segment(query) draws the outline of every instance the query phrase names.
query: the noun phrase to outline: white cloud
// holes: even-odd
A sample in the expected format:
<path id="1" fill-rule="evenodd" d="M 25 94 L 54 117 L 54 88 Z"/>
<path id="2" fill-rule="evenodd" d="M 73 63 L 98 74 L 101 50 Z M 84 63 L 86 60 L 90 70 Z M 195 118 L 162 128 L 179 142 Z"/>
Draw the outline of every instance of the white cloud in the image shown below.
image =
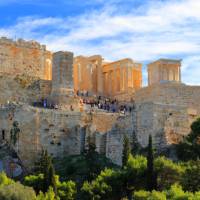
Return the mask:
<path id="1" fill-rule="evenodd" d="M 29 17 L 18 19 L 17 23 L 13 26 L 2 29 L 0 29 L 0 35 L 6 35 L 12 37 L 16 36 L 28 39 L 35 39 L 46 44 L 50 50 L 70 50 L 78 54 L 83 54 L 87 55 L 94 54 L 102 54 L 106 59 L 113 60 L 128 57 L 141 61 L 147 61 L 163 57 L 174 57 L 186 59 L 183 69 L 190 64 L 190 77 L 183 76 L 187 83 L 197 83 L 197 73 L 200 75 L 198 66 L 199 60 L 193 55 L 200 54 L 200 40 L 199 36 L 200 30 L 200 1 L 196 0 L 187 0 L 151 1 L 143 7 L 131 8 L 131 3 L 129 12 L 125 13 L 121 13 L 115 1 L 109 0 L 101 10 L 93 10 L 75 17 L 57 18 L 48 17 L 48 18 Z M 103 2 L 105 0 L 97 0 Z"/>

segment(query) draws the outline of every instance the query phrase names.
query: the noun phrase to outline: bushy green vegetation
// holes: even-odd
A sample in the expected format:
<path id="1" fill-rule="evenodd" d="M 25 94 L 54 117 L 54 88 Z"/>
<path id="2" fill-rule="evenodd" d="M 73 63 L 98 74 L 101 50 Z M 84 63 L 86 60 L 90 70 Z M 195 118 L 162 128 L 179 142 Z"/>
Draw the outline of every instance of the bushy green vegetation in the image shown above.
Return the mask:
<path id="1" fill-rule="evenodd" d="M 185 161 L 192 160 L 196 160 L 200 158 L 200 118 L 199 118 L 194 122 L 192 123 L 191 128 L 191 133 L 186 137 L 185 137 L 183 141 L 176 146 L 177 151 L 177 155 L 179 159 Z"/>
<path id="2" fill-rule="evenodd" d="M 63 157 L 62 159 L 58 159 L 58 158 L 54 160 L 54 164 L 56 172 L 61 178 L 62 181 L 71 180 L 75 181 L 78 185 L 82 185 L 85 180 L 89 181 L 97 177 L 100 173 L 100 172 L 106 168 L 119 168 L 119 166 L 114 165 L 110 160 L 105 157 L 105 155 L 98 154 L 95 150 L 95 148 L 91 145 L 89 150 L 85 150 L 84 154 L 79 155 L 69 156 Z"/>
<path id="3" fill-rule="evenodd" d="M 185 192 L 180 185 L 172 185 L 169 190 L 161 191 L 163 192 L 153 190 L 152 192 L 142 190 L 135 192 L 134 191 L 133 198 L 135 200 L 199 200 L 200 198 L 200 192 L 193 193 L 189 192 Z"/>

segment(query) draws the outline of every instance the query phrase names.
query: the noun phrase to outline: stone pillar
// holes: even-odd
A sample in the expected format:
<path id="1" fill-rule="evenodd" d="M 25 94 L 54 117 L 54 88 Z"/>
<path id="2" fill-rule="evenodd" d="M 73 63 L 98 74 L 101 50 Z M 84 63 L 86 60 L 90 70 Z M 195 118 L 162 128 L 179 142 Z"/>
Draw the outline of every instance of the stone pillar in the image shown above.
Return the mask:
<path id="1" fill-rule="evenodd" d="M 177 81 L 176 78 L 176 71 L 177 70 L 173 69 L 173 81 Z"/>
<path id="2" fill-rule="evenodd" d="M 108 89 L 109 87 L 108 94 L 109 96 L 112 95 L 112 73 L 110 70 L 108 73 Z"/>
<path id="3" fill-rule="evenodd" d="M 97 92 L 99 95 L 103 95 L 104 91 L 103 90 L 103 75 L 102 64 L 102 60 L 99 60 L 97 64 Z"/>
<path id="4" fill-rule="evenodd" d="M 181 68 L 180 70 L 181 66 L 180 65 L 178 69 L 179 78 L 178 79 L 180 83 L 181 81 Z"/>
<path id="5" fill-rule="evenodd" d="M 124 82 L 123 77 L 123 68 L 120 67 L 120 92 L 124 91 L 123 90 L 123 86 Z"/>
<path id="6" fill-rule="evenodd" d="M 124 70 L 125 70 L 125 74 L 124 74 L 125 76 L 124 81 L 125 79 L 124 85 L 125 83 L 125 91 L 129 90 L 128 89 L 128 67 L 125 67 Z"/>
<path id="7" fill-rule="evenodd" d="M 154 73 L 159 73 L 159 74 L 158 78 L 159 76 L 158 80 L 155 80 L 159 82 L 161 81 L 159 80 L 163 80 L 163 75 L 162 77 L 163 73 L 163 70 L 161 66 L 161 65 L 158 66 L 159 70 L 160 71 Z"/>
<path id="8" fill-rule="evenodd" d="M 117 91 L 117 70 L 116 69 L 118 68 L 115 68 L 113 72 L 113 95 L 115 95 Z"/>
<path id="9" fill-rule="evenodd" d="M 45 75 L 45 80 L 52 80 L 52 63 L 50 59 L 46 59 L 45 66 L 45 71 L 44 69 L 45 73 L 44 71 Z"/>
<path id="10" fill-rule="evenodd" d="M 53 54 L 53 70 L 52 77 L 52 90 L 51 94 L 52 100 L 56 103 L 67 103 L 67 98 L 71 96 L 73 96 L 73 53 L 71 52 L 64 52 L 60 51 Z"/>

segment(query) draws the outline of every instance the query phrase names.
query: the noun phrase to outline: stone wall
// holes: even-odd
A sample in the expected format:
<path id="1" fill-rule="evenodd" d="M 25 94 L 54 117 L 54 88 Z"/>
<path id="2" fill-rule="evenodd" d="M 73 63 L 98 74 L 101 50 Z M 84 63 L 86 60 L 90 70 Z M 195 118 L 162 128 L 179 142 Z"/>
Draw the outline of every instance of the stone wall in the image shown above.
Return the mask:
<path id="1" fill-rule="evenodd" d="M 127 116 L 122 116 L 119 118 L 118 119 L 117 123 L 115 123 L 113 127 L 108 133 L 106 136 L 106 143 L 107 141 L 106 150 L 106 156 L 112 160 L 115 163 L 121 166 L 122 162 L 123 143 L 125 135 L 129 138 L 130 143 L 132 146 L 133 136 L 135 133 L 135 113 L 132 114 Z"/>
<path id="2" fill-rule="evenodd" d="M 138 139 L 142 146 L 146 146 L 148 142 L 148 137 L 150 134 L 153 136 L 153 140 L 158 149 L 163 149 L 169 145 L 178 143 L 182 138 L 184 136 L 190 133 L 190 126 L 193 121 L 200 115 L 200 106 L 199 102 L 200 94 L 200 87 L 196 86 L 188 86 L 183 84 L 171 83 L 165 83 L 147 87 L 142 89 L 136 92 L 136 119 L 137 135 Z"/>
<path id="3" fill-rule="evenodd" d="M 14 105 L 16 106 L 0 108 L 0 136 L 3 130 L 7 141 L 10 141 L 10 131 L 15 120 L 19 123 L 20 132 L 19 141 L 15 147 L 15 148 L 26 167 L 30 169 L 37 158 L 42 149 L 47 149 L 50 154 L 54 157 L 60 157 L 68 155 L 76 155 L 81 153 L 87 145 L 87 137 L 92 136 L 96 144 L 98 152 L 103 153 L 115 163 L 120 164 L 121 163 L 122 147 L 123 143 L 120 142 L 125 134 L 129 135 L 131 137 L 133 127 L 131 121 L 132 120 L 131 116 L 121 117 L 117 114 L 101 113 L 71 112 L 72 111 L 53 110 L 37 108 L 25 105 Z"/>
<path id="4" fill-rule="evenodd" d="M 51 89 L 51 81 L 47 80 L 41 80 L 37 78 L 28 76 L 26 75 L 19 75 L 15 76 L 11 75 L 0 75 L 0 100 L 0 104 L 4 104 L 8 102 L 18 102 L 31 103 L 42 98 L 46 98 L 50 95 Z"/>
<path id="5" fill-rule="evenodd" d="M 0 38 L 0 74 L 7 75 L 5 74 L 12 75 L 26 75 L 35 77 L 46 80 L 51 80 L 52 68 L 51 64 L 52 56 L 50 52 L 46 50 L 46 46 L 40 44 L 34 41 L 25 41 L 21 39 L 14 41 L 10 39 L 4 38 Z"/>

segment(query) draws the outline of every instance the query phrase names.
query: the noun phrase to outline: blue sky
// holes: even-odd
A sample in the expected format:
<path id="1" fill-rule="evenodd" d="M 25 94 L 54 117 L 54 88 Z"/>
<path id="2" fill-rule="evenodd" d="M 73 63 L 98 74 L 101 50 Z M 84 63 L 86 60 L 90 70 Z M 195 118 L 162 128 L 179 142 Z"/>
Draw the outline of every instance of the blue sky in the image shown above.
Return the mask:
<path id="1" fill-rule="evenodd" d="M 161 58 L 168 58 L 183 59 L 182 64 L 182 79 L 184 83 L 195 85 L 200 85 L 200 0 L 0 0 L 0 36 L 6 36 L 12 38 L 23 38 L 29 40 L 33 39 L 47 45 L 48 49 L 53 51 L 62 50 L 73 51 L 75 55 L 86 55 L 101 54 L 107 60 L 112 61 L 127 57 L 140 62 L 144 63 L 143 72 L 144 86 L 146 83 L 147 77 L 146 68 L 146 64 L 154 60 Z"/>

